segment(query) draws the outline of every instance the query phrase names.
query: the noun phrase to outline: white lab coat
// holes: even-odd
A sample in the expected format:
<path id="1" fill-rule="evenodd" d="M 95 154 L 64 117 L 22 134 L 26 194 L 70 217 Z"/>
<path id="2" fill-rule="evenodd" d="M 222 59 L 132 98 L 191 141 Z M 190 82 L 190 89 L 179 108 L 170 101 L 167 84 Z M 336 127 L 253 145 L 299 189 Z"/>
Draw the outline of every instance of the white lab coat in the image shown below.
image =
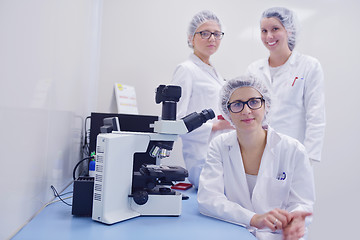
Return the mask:
<path id="1" fill-rule="evenodd" d="M 200 180 L 198 192 L 198 198 L 199 210 L 202 214 L 247 227 L 250 231 L 254 231 L 254 228 L 250 227 L 250 220 L 256 213 L 261 214 L 268 212 L 275 208 L 279 208 L 284 209 L 290 212 L 295 211 L 307 211 L 312 212 L 315 199 L 315 191 L 313 175 L 313 171 L 304 146 L 298 141 L 285 135 L 275 132 L 272 128 L 268 127 L 267 140 L 252 196 L 250 194 L 242 159 L 239 145 L 237 139 L 236 131 L 226 133 L 216 137 L 210 144 L 208 156 L 200 176 Z M 274 234 L 269 231 L 265 232 L 259 230 L 254 234 L 260 239 L 281 239 L 281 234 Z M 284 171 L 286 175 L 285 180 L 278 180 Z"/>
<path id="2" fill-rule="evenodd" d="M 182 86 L 182 95 L 177 105 L 177 118 L 179 119 L 193 112 L 201 112 L 202 110 L 211 108 L 215 112 L 215 116 L 220 114 L 218 105 L 219 103 L 219 92 L 224 82 L 223 78 L 220 75 L 213 67 L 208 65 L 203 62 L 196 55 L 191 54 L 188 60 L 178 65 L 173 75 L 173 78 L 170 84 Z M 208 144 L 212 137 L 212 128 L 213 122 L 217 120 L 215 119 L 205 123 L 199 128 L 190 133 L 181 136 L 183 148 L 183 156 L 187 170 L 189 171 L 189 181 L 197 187 L 198 185 L 198 179 L 207 154 Z"/>
<path id="3" fill-rule="evenodd" d="M 310 159 L 317 161 L 321 161 L 321 154 L 325 129 L 325 117 L 324 78 L 322 68 L 318 60 L 312 57 L 301 54 L 295 51 L 293 51 L 289 59 L 279 70 L 274 76 L 270 76 L 270 70 L 268 62 L 268 58 L 259 60 L 249 65 L 247 71 L 260 77 L 267 80 L 272 86 L 273 96 L 273 101 L 270 119 L 270 125 L 277 131 L 295 138 L 305 145 Z"/>

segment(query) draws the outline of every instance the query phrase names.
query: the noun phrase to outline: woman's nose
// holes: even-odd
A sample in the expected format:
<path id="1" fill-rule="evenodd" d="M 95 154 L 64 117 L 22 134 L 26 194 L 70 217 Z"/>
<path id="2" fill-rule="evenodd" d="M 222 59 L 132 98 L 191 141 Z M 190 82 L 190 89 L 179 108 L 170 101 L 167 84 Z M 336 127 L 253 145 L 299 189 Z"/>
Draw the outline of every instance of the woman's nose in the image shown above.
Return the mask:
<path id="1" fill-rule="evenodd" d="M 211 34 L 208 40 L 211 41 L 215 41 L 215 37 L 214 34 Z"/>
<path id="2" fill-rule="evenodd" d="M 272 33 L 268 33 L 267 35 L 267 39 L 271 39 L 272 40 L 274 36 Z"/>
<path id="3" fill-rule="evenodd" d="M 250 113 L 252 111 L 250 107 L 249 109 L 249 106 L 246 104 L 245 103 L 243 110 L 242 109 L 241 113 L 246 114 Z"/>

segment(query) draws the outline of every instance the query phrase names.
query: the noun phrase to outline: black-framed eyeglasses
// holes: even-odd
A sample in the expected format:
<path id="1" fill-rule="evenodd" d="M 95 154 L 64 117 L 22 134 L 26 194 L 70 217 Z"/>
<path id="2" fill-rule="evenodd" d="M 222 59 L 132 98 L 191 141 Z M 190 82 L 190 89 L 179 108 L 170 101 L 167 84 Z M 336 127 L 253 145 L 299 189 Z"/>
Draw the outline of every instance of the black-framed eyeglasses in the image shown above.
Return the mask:
<path id="1" fill-rule="evenodd" d="M 260 109 L 265 101 L 262 97 L 258 97 L 256 98 L 251 98 L 247 101 L 243 101 L 237 100 L 233 102 L 229 103 L 228 103 L 227 107 L 229 110 L 230 111 L 234 113 L 238 113 L 242 111 L 244 109 L 245 103 L 250 109 L 255 110 Z"/>
<path id="2" fill-rule="evenodd" d="M 195 34 L 200 34 L 201 38 L 204 39 L 211 39 L 209 38 L 213 35 L 216 40 L 221 40 L 224 35 L 224 33 L 223 32 L 215 31 L 217 32 L 212 32 L 205 30 L 206 31 L 195 32 Z"/>

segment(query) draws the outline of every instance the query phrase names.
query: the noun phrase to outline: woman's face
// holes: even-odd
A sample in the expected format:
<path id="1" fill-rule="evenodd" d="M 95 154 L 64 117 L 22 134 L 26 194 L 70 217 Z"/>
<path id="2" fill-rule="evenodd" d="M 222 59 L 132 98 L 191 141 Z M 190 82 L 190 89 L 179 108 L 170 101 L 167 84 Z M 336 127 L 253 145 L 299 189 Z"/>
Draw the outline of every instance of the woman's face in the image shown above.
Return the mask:
<path id="1" fill-rule="evenodd" d="M 290 50 L 288 46 L 288 34 L 286 30 L 282 24 L 277 18 L 272 17 L 270 18 L 263 18 L 261 21 L 261 39 L 266 48 L 271 52 L 280 51 L 288 51 Z"/>
<path id="2" fill-rule="evenodd" d="M 221 42 L 221 40 L 214 39 L 214 35 L 211 35 L 209 39 L 202 39 L 200 34 L 195 34 L 192 41 L 193 46 L 194 50 L 194 54 L 198 56 L 202 60 L 211 58 L 209 57 L 216 52 Z M 212 21 L 208 21 L 199 26 L 196 32 L 206 31 L 215 32 L 221 32 L 221 30 L 219 26 L 216 22 Z"/>
<path id="3" fill-rule="evenodd" d="M 230 117 L 232 122 L 235 126 L 238 131 L 250 131 L 262 129 L 262 123 L 264 118 L 265 112 L 265 105 L 263 102 L 261 108 L 254 110 L 250 109 L 248 105 L 246 104 L 241 112 L 236 113 L 230 112 Z M 229 103 L 239 100 L 245 102 L 252 98 L 258 98 L 262 96 L 257 90 L 251 87 L 243 87 L 235 90 L 232 94 L 229 100 Z"/>

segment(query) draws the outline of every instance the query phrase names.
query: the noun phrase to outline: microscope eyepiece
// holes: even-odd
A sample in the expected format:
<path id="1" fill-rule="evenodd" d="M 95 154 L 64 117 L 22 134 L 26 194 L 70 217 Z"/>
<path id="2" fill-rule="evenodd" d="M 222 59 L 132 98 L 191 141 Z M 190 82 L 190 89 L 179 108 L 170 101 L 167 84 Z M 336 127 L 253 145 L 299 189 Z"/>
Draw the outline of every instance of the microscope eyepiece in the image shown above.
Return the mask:
<path id="1" fill-rule="evenodd" d="M 215 115 L 212 109 L 206 109 L 199 113 L 194 112 L 188 115 L 181 119 L 184 121 L 184 122 L 188 130 L 188 132 L 190 132 L 199 127 L 208 120 L 211 119 L 212 119 L 216 116 Z"/>

